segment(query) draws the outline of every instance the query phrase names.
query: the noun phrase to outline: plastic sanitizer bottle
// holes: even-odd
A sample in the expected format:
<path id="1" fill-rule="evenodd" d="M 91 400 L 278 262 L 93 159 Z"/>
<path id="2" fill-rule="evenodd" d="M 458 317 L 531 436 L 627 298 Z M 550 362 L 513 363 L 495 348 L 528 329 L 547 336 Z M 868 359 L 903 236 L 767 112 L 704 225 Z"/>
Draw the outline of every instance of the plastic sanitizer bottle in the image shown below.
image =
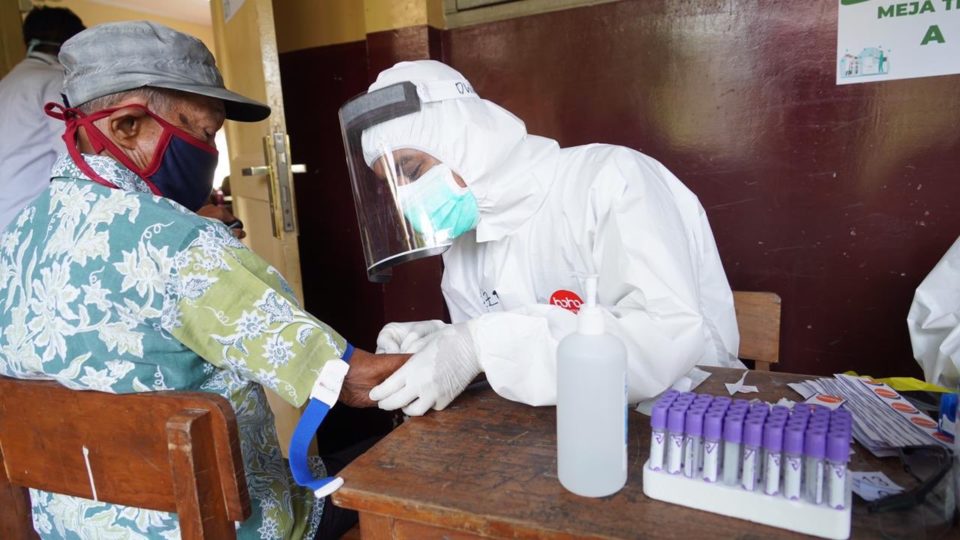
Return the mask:
<path id="1" fill-rule="evenodd" d="M 624 486 L 627 476 L 627 434 L 626 349 L 620 339 L 605 331 L 603 312 L 596 306 L 597 276 L 586 277 L 586 304 L 579 310 L 577 331 L 565 337 L 559 344 L 557 352 L 557 420 L 558 476 L 562 485 L 574 494 L 590 497 L 600 497 L 613 494 Z"/>

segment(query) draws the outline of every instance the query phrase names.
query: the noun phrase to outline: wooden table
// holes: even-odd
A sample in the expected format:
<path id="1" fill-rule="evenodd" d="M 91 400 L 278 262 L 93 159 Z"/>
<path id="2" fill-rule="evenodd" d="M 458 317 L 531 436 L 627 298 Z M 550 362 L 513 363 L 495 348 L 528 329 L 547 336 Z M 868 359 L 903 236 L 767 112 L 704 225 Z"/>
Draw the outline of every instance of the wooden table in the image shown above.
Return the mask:
<path id="1" fill-rule="evenodd" d="M 555 407 L 531 407 L 507 401 L 488 388 L 464 393 L 448 409 L 409 420 L 341 472 L 346 484 L 333 496 L 336 505 L 359 510 L 362 537 L 367 540 L 448 538 L 455 540 L 481 537 L 526 539 L 531 538 L 800 538 L 800 534 L 653 500 L 643 495 L 641 471 L 649 452 L 649 418 L 634 411 L 629 412 L 629 469 L 627 485 L 616 495 L 600 499 L 583 498 L 565 491 L 556 477 Z M 853 517 L 853 538 L 871 538 L 911 531 L 911 524 L 895 514 L 868 514 L 863 502 L 855 498 Z M 761 394 L 746 395 L 774 402 L 783 396 L 800 399 L 786 384 L 813 377 L 771 372 L 750 372 L 746 381 L 759 387 Z M 908 486 L 897 460 L 878 461 L 859 446 L 851 461 L 852 470 L 884 470 L 888 475 Z M 712 376 L 696 391 L 727 395 L 723 383 L 737 381 L 743 370 L 711 368 Z M 905 537 L 920 538 L 915 529 Z"/>

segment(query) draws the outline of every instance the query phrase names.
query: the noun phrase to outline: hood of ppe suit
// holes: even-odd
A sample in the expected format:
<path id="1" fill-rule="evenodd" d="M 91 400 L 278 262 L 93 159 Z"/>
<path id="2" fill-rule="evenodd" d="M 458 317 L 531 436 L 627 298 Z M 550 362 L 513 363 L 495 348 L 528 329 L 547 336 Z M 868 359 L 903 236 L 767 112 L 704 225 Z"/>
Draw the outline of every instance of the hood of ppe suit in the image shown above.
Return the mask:
<path id="1" fill-rule="evenodd" d="M 439 62 L 428 61 L 402 62 L 382 72 L 368 90 L 372 91 L 405 81 L 415 84 L 423 103 L 420 112 L 393 119 L 365 130 L 362 135 L 364 157 L 369 166 L 379 157 L 383 148 L 397 149 L 410 148 L 428 153 L 448 166 L 464 180 L 477 200 L 480 216 L 476 239 L 481 242 L 499 239 L 514 230 L 539 208 L 554 174 L 544 174 L 544 163 L 556 163 L 547 159 L 559 152 L 556 141 L 527 135 L 524 123 L 510 112 L 489 101 L 477 97 L 469 83 L 459 72 Z M 439 81 L 460 81 L 469 92 L 469 97 L 431 101 L 428 84 Z"/>

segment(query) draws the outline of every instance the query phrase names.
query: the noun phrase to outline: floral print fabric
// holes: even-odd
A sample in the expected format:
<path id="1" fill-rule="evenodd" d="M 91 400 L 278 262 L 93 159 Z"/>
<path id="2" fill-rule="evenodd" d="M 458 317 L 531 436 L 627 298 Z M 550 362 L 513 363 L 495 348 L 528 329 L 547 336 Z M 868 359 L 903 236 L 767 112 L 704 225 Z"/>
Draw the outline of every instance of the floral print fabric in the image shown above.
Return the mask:
<path id="1" fill-rule="evenodd" d="M 223 225 L 197 216 L 170 200 L 152 195 L 140 178 L 110 158 L 84 156 L 94 170 L 119 188 L 114 190 L 88 180 L 65 154 L 54 167 L 51 186 L 0 235 L 0 374 L 12 377 L 53 379 L 72 389 L 124 393 L 175 389 L 214 392 L 227 398 L 236 410 L 247 482 L 252 501 L 253 515 L 238 527 L 239 538 L 311 538 L 319 522 L 323 504 L 293 482 L 278 443 L 263 387 L 270 388 L 295 406 L 304 403 L 325 361 L 342 356 L 347 344 L 337 333 L 302 310 L 279 273 L 237 241 Z M 180 538 L 176 514 L 120 506 L 32 490 L 34 525 L 42 538 Z M 317 475 L 324 474 L 321 462 L 317 461 Z"/>

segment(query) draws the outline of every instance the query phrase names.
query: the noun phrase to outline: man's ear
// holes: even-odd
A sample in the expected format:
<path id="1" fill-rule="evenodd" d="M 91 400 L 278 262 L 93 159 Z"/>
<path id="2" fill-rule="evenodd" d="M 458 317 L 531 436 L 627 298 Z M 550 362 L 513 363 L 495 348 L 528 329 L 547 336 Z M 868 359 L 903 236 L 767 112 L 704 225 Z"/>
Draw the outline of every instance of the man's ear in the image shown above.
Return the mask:
<path id="1" fill-rule="evenodd" d="M 149 117 L 144 109 L 137 107 L 123 107 L 111 113 L 107 120 L 107 131 L 106 135 L 120 147 L 129 150 L 134 150 L 137 146 L 137 142 L 144 133 Z"/>

